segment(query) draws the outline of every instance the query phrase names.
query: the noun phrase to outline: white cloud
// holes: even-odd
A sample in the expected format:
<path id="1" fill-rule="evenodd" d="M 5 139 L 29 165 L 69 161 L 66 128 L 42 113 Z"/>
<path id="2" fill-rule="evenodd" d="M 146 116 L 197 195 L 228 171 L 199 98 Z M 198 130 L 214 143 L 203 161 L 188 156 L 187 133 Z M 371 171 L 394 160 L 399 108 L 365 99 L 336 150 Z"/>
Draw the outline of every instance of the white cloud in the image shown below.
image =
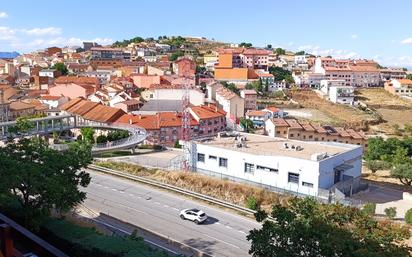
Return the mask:
<path id="1" fill-rule="evenodd" d="M 14 38 L 15 34 L 15 30 L 12 29 L 8 27 L 0 26 L 0 41 L 6 40 L 10 40 Z"/>
<path id="2" fill-rule="evenodd" d="M 5 12 L 0 12 L 0 18 L 7 18 L 8 16 L 9 15 Z"/>
<path id="3" fill-rule="evenodd" d="M 318 56 L 333 56 L 333 57 L 341 59 L 358 58 L 360 57 L 358 53 L 351 51 L 339 49 L 321 49 L 320 46 L 308 45 L 298 46 L 298 51 L 304 51 L 311 54 Z"/>
<path id="4" fill-rule="evenodd" d="M 62 29 L 60 28 L 52 27 L 49 27 L 45 28 L 40 28 L 26 29 L 22 29 L 21 31 L 26 34 L 32 36 L 39 36 L 54 35 L 59 35 L 62 33 Z"/>
<path id="5" fill-rule="evenodd" d="M 407 38 L 401 41 L 400 43 L 403 44 L 412 44 L 412 37 L 408 37 L 410 38 Z"/>
<path id="6" fill-rule="evenodd" d="M 351 37 L 353 39 L 357 39 L 358 37 L 358 35 L 356 34 L 352 34 Z"/>

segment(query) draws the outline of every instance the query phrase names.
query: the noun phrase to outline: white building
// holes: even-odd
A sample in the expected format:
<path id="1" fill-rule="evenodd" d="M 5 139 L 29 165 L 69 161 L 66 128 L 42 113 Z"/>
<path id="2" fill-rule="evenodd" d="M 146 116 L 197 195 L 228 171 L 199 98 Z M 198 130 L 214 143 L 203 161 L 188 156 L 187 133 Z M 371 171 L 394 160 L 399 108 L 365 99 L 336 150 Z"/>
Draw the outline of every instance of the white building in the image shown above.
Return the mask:
<path id="1" fill-rule="evenodd" d="M 39 71 L 39 75 L 40 77 L 44 77 L 55 78 L 56 72 L 56 70 L 54 69 L 44 69 Z"/>
<path id="2" fill-rule="evenodd" d="M 180 87 L 171 87 L 173 86 L 167 87 L 168 86 L 163 87 L 159 85 L 158 87 L 154 86 L 148 90 L 144 91 L 141 95 L 143 99 L 147 101 L 154 100 L 182 100 L 184 93 L 185 95 L 185 90 Z M 193 89 L 189 89 L 189 93 L 190 103 L 196 106 L 205 104 L 205 94 L 196 88 L 191 88 Z"/>
<path id="3" fill-rule="evenodd" d="M 297 75 L 298 74 L 293 73 L 292 76 L 297 86 L 303 88 L 307 87 L 314 88 L 319 88 L 320 86 L 320 81 L 324 79 L 325 79 L 325 77 L 322 73 L 306 72 L 305 73 Z"/>
<path id="4" fill-rule="evenodd" d="M 209 141 L 198 142 L 192 141 L 189 162 L 194 171 L 246 183 L 250 183 L 268 188 L 285 190 L 290 192 L 327 198 L 330 192 L 339 194 L 338 190 L 349 194 L 356 193 L 359 189 L 357 185 L 360 181 L 363 150 L 361 146 L 326 142 L 313 142 L 299 141 L 249 134 L 240 134 L 236 137 L 221 133 L 219 136 Z"/>
<path id="5" fill-rule="evenodd" d="M 321 80 L 321 84 L 320 89 L 323 94 L 326 95 L 331 102 L 339 104 L 346 104 L 353 105 L 355 96 L 354 95 L 354 87 L 348 86 L 346 85 L 346 81 L 344 80 Z"/>

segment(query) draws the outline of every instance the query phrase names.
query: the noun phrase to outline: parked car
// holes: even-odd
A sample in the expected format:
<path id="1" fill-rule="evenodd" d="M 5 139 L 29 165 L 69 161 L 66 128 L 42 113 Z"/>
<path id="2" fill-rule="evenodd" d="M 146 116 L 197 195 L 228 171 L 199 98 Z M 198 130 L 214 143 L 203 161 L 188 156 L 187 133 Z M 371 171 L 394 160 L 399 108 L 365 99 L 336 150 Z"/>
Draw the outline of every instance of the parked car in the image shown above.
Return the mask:
<path id="1" fill-rule="evenodd" d="M 207 220 L 208 217 L 207 217 L 206 213 L 198 209 L 185 209 L 180 212 L 180 218 L 183 220 L 188 220 L 192 221 L 197 224 L 203 223 L 203 222 Z"/>

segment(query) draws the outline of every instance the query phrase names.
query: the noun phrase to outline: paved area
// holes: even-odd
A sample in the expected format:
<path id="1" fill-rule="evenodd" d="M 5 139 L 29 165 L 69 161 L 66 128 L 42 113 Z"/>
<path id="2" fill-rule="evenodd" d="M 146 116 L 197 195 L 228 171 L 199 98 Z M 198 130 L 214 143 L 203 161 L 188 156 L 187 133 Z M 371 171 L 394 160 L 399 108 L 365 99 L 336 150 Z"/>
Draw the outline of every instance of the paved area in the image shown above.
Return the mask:
<path id="1" fill-rule="evenodd" d="M 109 215 L 143 228 L 157 232 L 167 238 L 173 239 L 179 242 L 190 246 L 210 255 L 222 257 L 227 256 L 249 256 L 248 251 L 250 247 L 250 243 L 246 240 L 246 236 L 251 229 L 260 227 L 260 224 L 250 219 L 193 201 L 181 196 L 159 190 L 127 180 L 103 174 L 89 170 L 92 178 L 91 183 L 85 191 L 87 192 L 87 198 L 83 204 L 88 208 Z M 206 223 L 201 225 L 197 225 L 189 221 L 184 221 L 179 218 L 179 211 L 186 208 L 199 208 L 205 211 L 210 217 Z"/>
<path id="2" fill-rule="evenodd" d="M 148 167 L 159 168 L 167 169 L 171 167 L 175 158 L 183 157 L 183 151 L 175 150 L 168 149 L 168 150 L 157 152 L 153 152 L 136 155 L 120 157 L 107 158 L 108 160 L 119 161 L 135 164 Z"/>

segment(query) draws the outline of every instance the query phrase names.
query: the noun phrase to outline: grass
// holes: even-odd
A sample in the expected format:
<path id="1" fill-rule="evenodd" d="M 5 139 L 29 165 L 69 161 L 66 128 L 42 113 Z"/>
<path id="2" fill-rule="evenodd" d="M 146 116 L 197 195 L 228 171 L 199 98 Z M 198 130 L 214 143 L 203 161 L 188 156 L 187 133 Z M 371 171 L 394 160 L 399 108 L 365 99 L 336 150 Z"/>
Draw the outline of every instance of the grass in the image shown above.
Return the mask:
<path id="1" fill-rule="evenodd" d="M 278 194 L 264 189 L 234 182 L 206 176 L 195 173 L 176 171 L 166 171 L 155 169 L 150 169 L 136 165 L 119 162 L 98 162 L 97 165 L 126 172 L 135 175 L 149 178 L 161 182 L 213 197 L 219 199 L 235 204 L 246 207 L 247 199 L 250 197 L 254 197 L 264 210 L 270 210 L 272 205 L 278 203 L 286 204 L 290 196 Z"/>
<path id="2" fill-rule="evenodd" d="M 301 105 L 306 108 L 313 108 L 318 110 L 330 117 L 333 118 L 335 124 L 340 126 L 349 127 L 355 129 L 366 129 L 369 123 L 374 123 L 379 122 L 379 117 L 371 113 L 368 113 L 354 107 L 337 104 L 335 104 L 322 98 L 317 95 L 315 91 L 309 90 L 288 90 L 288 96 L 292 99 L 296 101 Z"/>

